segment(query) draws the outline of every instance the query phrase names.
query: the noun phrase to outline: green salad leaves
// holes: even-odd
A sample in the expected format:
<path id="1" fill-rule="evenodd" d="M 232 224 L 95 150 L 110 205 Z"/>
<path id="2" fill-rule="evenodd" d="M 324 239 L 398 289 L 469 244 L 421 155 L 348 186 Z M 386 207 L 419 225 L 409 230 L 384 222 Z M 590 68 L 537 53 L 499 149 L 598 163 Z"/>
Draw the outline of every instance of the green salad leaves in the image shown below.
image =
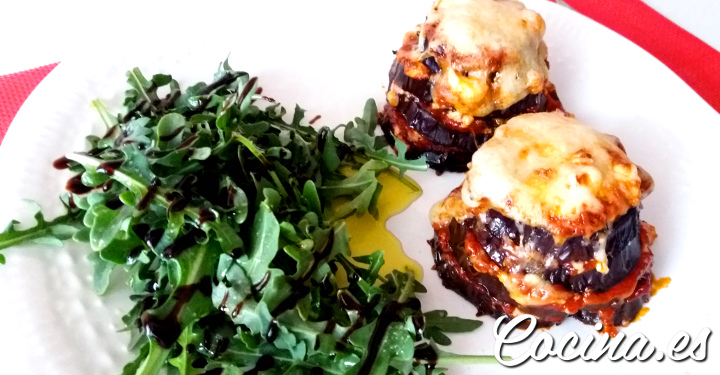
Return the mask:
<path id="1" fill-rule="evenodd" d="M 106 292 L 112 272 L 126 272 L 134 306 L 123 319 L 138 357 L 124 367 L 122 374 L 150 375 L 165 371 L 171 374 L 437 374 L 442 364 L 492 362 L 493 358 L 453 355 L 436 348 L 451 343 L 446 333 L 474 331 L 482 322 L 450 317 L 443 311 L 423 312 L 416 294 L 426 290 L 409 272 L 396 271 L 380 276 L 383 252 L 353 259 L 348 245 L 349 235 L 342 218 L 352 215 L 377 214 L 382 187 L 376 176 L 387 171 L 401 178 L 406 170 L 425 170 L 425 160 L 405 160 L 403 143 L 397 141 L 397 154 L 390 152 L 385 137 L 376 135 L 377 109 L 373 100 L 367 102 L 363 115 L 334 129 L 305 125 L 304 111 L 297 106 L 289 122 L 283 107 L 259 93 L 258 80 L 244 72 L 232 70 L 225 61 L 210 84 L 201 82 L 184 89 L 169 75 L 157 74 L 147 78 L 137 67 L 127 73 L 129 87 L 124 99 L 125 114 L 112 116 L 99 101 L 92 102 L 109 129 L 103 137 L 88 136 L 89 150 L 65 154 L 54 166 L 74 172 L 61 199 L 68 213 L 50 222 L 38 211 L 35 227 L 19 231 L 14 221 L 0 234 L 0 250 L 27 242 L 59 245 L 68 238 L 89 244 L 96 292 Z M 347 282 L 337 276 L 342 270 Z"/>

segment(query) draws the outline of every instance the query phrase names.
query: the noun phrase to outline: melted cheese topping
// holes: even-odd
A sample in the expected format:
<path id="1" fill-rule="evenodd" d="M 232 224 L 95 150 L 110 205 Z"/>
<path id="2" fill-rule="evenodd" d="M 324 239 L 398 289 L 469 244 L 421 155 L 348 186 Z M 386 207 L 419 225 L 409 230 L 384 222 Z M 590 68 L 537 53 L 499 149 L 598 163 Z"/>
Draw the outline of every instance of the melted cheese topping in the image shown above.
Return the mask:
<path id="1" fill-rule="evenodd" d="M 436 0 L 427 16 L 426 22 L 417 29 L 406 34 L 402 48 L 397 52 L 397 59 L 402 63 L 408 76 L 418 79 L 427 79 L 431 72 L 421 63 L 425 58 L 432 57 L 436 59 L 442 71 L 432 77 L 434 85 L 433 93 L 434 101 L 442 107 L 453 108 L 464 115 L 483 117 L 496 110 L 508 108 L 529 94 L 540 93 L 548 80 L 547 48 L 542 39 L 545 29 L 544 21 L 540 15 L 526 8 L 521 2 L 514 0 Z"/>
<path id="2" fill-rule="evenodd" d="M 482 211 L 491 208 L 514 220 L 538 227 L 544 227 L 554 235 L 558 244 L 570 237 L 580 235 L 589 236 L 640 202 L 641 196 L 641 180 L 637 168 L 628 158 L 613 137 L 598 132 L 559 112 L 519 115 L 497 129 L 493 137 L 474 154 L 470 167 L 462 186 L 462 198 L 465 204 Z"/>

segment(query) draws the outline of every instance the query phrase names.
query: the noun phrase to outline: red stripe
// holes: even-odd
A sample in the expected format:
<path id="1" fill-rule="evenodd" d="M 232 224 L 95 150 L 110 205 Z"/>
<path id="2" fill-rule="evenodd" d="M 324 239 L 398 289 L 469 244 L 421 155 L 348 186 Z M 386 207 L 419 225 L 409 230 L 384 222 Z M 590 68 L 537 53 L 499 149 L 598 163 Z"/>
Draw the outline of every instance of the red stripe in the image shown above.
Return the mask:
<path id="1" fill-rule="evenodd" d="M 57 64 L 57 63 L 52 64 L 21 72 L 8 75 L 0 76 L 0 144 L 1 144 L 9 126 L 23 103 L 34 89 Z"/>
<path id="2" fill-rule="evenodd" d="M 716 50 L 688 32 L 678 26 L 639 0 L 614 0 L 610 1 L 564 0 L 572 8 L 617 32 L 646 50 L 664 63 L 691 87 L 717 111 L 720 112 L 720 53 Z"/>

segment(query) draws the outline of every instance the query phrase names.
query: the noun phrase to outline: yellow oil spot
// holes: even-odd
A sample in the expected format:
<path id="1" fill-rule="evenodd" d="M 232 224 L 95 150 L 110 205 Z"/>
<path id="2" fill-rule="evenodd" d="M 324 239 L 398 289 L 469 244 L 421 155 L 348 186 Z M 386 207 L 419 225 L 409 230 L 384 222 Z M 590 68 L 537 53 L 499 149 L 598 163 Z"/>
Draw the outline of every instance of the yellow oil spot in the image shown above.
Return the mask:
<path id="1" fill-rule="evenodd" d="M 633 322 L 637 322 L 642 317 L 646 315 L 649 310 L 649 308 L 647 307 L 642 307 L 639 311 L 636 316 L 633 320 Z"/>
<path id="2" fill-rule="evenodd" d="M 653 279 L 651 289 L 651 296 L 655 296 L 659 290 L 666 288 L 670 283 L 672 278 L 668 277 L 656 278 L 653 275 Z"/>
<path id="3" fill-rule="evenodd" d="M 357 257 L 370 254 L 378 250 L 383 250 L 385 262 L 380 271 L 380 275 L 385 275 L 396 269 L 402 271 L 411 270 L 417 280 L 422 280 L 422 269 L 418 263 L 406 255 L 399 240 L 386 227 L 387 220 L 403 211 L 422 194 L 422 190 L 414 181 L 407 177 L 400 180 L 395 174 L 388 172 L 382 172 L 378 177 L 382 190 L 378 199 L 378 216 L 377 221 L 371 214 L 366 214 L 359 217 L 352 215 L 345 220 L 350 238 L 349 243 L 352 257 Z M 342 272 L 337 273 L 338 285 L 346 284 L 346 275 Z"/>

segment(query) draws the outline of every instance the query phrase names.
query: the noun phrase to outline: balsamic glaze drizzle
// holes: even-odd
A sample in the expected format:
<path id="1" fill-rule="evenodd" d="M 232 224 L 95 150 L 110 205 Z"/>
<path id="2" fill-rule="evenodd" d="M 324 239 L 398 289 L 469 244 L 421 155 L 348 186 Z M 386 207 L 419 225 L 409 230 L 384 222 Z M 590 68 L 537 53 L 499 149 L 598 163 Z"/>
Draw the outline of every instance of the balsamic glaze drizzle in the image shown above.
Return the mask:
<path id="1" fill-rule="evenodd" d="M 192 247 L 202 240 L 204 236 L 206 236 L 204 231 L 196 229 L 192 229 L 192 230 L 177 239 L 163 250 L 163 255 L 167 258 L 175 258 L 179 256 L 186 250 Z"/>
<path id="2" fill-rule="evenodd" d="M 177 340 L 181 333 L 182 328 L 179 322 L 180 314 L 185 306 L 197 291 L 207 295 L 211 294 L 212 288 L 212 281 L 210 277 L 205 277 L 196 283 L 179 287 L 175 291 L 171 297 L 175 300 L 172 310 L 164 317 L 160 317 L 153 315 L 147 310 L 142 313 L 141 318 L 141 324 L 144 328 L 148 336 L 155 339 L 159 346 L 165 349 L 169 349 Z"/>
<path id="3" fill-rule="evenodd" d="M 114 180 L 110 179 L 109 179 L 104 183 L 102 184 L 101 189 L 103 192 L 107 192 L 112 189 L 112 188 L 114 184 Z"/>
<path id="4" fill-rule="evenodd" d="M 425 361 L 426 375 L 432 374 L 433 370 L 438 362 L 438 355 L 434 348 L 427 343 L 423 343 L 415 347 L 414 354 L 414 365 L 417 365 Z"/>
<path id="5" fill-rule="evenodd" d="M 269 325 L 268 330 L 266 334 L 266 339 L 268 343 L 273 343 L 277 338 L 280 332 L 280 330 L 276 320 L 272 320 Z"/>
<path id="6" fill-rule="evenodd" d="M 270 278 L 270 272 L 268 271 L 258 283 L 253 285 L 252 288 L 254 292 L 260 292 L 266 287 L 269 282 Z"/>
<path id="7" fill-rule="evenodd" d="M 167 142 L 172 140 L 177 136 L 182 133 L 185 129 L 185 128 L 181 126 L 171 132 L 171 133 L 160 136 L 159 139 L 160 141 Z"/>
<path id="8" fill-rule="evenodd" d="M 140 211 L 142 211 L 148 208 L 153 199 L 156 197 L 157 193 L 158 187 L 154 185 L 150 185 L 152 186 L 149 186 L 147 192 L 141 199 L 136 208 Z"/>
<path id="9" fill-rule="evenodd" d="M 124 161 L 124 159 L 119 159 L 117 160 L 113 160 L 107 161 L 103 163 L 98 166 L 97 171 L 99 173 L 103 173 L 108 175 L 111 176 L 113 175 L 116 169 L 120 168 Z"/>
<path id="10" fill-rule="evenodd" d="M 85 194 L 93 190 L 93 188 L 87 186 L 82 183 L 82 173 L 73 177 L 67 181 L 66 186 L 66 190 L 72 193 L 80 195 Z"/>
<path id="11" fill-rule="evenodd" d="M 68 169 L 70 166 L 71 160 L 63 156 L 53 161 L 53 166 L 54 168 L 59 170 Z"/>
<path id="12" fill-rule="evenodd" d="M 245 372 L 245 375 L 258 375 L 261 371 L 265 371 L 273 368 L 275 364 L 274 358 L 269 355 L 262 355 L 258 360 L 254 368 L 250 370 Z"/>
<path id="13" fill-rule="evenodd" d="M 199 209 L 199 220 L 198 218 L 199 225 L 202 225 L 202 223 L 210 221 L 214 221 L 216 218 L 216 216 L 209 207 L 203 207 Z"/>
<path id="14" fill-rule="evenodd" d="M 396 322 L 401 322 L 399 314 L 403 307 L 409 307 L 419 311 L 420 301 L 416 298 L 412 298 L 403 304 L 396 301 L 390 301 L 383 309 L 376 321 L 376 325 L 372 333 L 368 346 L 368 351 L 364 357 L 359 369 L 356 375 L 369 375 L 374 364 L 374 360 L 377 356 L 386 333 L 391 323 Z"/>

